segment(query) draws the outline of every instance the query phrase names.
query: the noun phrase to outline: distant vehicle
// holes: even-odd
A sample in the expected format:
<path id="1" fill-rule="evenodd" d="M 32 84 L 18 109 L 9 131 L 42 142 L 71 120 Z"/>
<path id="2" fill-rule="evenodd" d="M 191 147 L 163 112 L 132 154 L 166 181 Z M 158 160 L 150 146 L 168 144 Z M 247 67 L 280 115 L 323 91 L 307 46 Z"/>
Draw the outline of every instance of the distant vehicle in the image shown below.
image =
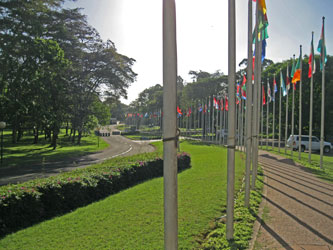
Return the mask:
<path id="1" fill-rule="evenodd" d="M 289 148 L 293 148 L 293 150 L 297 150 L 299 147 L 299 136 L 297 135 L 293 135 L 295 136 L 290 135 L 289 139 L 287 141 L 287 147 Z M 309 150 L 309 136 L 303 135 L 301 137 L 301 151 L 304 152 L 305 150 Z M 320 151 L 320 141 L 317 137 L 313 136 L 312 137 L 312 142 L 311 147 L 312 151 Z M 324 141 L 324 151 L 325 153 L 329 153 L 333 148 L 331 143 Z"/>

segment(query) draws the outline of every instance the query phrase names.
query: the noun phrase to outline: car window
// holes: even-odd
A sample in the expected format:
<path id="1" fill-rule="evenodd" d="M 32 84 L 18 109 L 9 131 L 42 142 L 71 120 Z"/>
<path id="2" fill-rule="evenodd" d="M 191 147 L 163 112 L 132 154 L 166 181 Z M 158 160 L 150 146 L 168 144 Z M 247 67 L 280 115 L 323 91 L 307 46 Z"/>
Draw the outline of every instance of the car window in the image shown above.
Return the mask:
<path id="1" fill-rule="evenodd" d="M 305 142 L 310 140 L 309 139 L 308 137 L 301 137 L 302 139 L 301 140 Z"/>
<path id="2" fill-rule="evenodd" d="M 319 139 L 316 137 L 312 137 L 312 141 L 317 142 L 319 142 Z"/>

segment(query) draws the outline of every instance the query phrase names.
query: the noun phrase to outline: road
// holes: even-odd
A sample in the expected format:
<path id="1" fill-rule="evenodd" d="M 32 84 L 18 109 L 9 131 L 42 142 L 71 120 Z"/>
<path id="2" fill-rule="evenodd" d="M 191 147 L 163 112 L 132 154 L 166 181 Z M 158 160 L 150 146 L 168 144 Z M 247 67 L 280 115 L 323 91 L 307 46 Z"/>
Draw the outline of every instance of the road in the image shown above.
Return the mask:
<path id="1" fill-rule="evenodd" d="M 0 185 L 14 184 L 23 182 L 37 178 L 42 178 L 73 170 L 79 168 L 83 168 L 102 161 L 119 156 L 127 156 L 147 152 L 154 152 L 154 146 L 149 145 L 149 141 L 133 141 L 122 136 L 118 135 L 112 135 L 108 137 L 100 137 L 104 140 L 111 146 L 102 151 L 79 157 L 74 157 L 59 161 L 46 162 L 46 163 L 38 165 L 8 167 L 0 168 Z M 115 130 L 115 126 L 111 126 L 104 130 L 109 132 Z M 103 132 L 102 128 L 101 132 Z"/>

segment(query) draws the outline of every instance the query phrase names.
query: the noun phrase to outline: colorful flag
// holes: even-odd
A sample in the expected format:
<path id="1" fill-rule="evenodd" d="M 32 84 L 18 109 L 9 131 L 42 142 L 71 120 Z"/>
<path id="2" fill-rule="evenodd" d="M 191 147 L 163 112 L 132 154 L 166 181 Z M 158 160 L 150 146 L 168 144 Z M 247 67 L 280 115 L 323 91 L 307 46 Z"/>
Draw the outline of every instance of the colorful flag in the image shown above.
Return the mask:
<path id="1" fill-rule="evenodd" d="M 219 109 L 219 105 L 218 102 L 214 96 L 213 99 L 214 104 L 213 104 L 215 109 L 219 110 L 217 109 Z"/>
<path id="2" fill-rule="evenodd" d="M 313 39 L 313 34 L 312 32 L 312 37 L 310 49 L 309 61 L 308 62 L 309 65 L 308 78 L 311 78 L 314 73 L 315 73 L 316 67 L 314 56 L 314 52 Z"/>
<path id="3" fill-rule="evenodd" d="M 266 44 L 266 40 L 265 38 L 262 42 L 262 58 L 261 59 L 263 63 L 266 55 L 266 48 L 267 42 Z"/>
<path id="4" fill-rule="evenodd" d="M 301 77 L 301 65 L 302 55 L 302 51 L 300 47 L 300 53 L 299 58 L 296 65 L 294 74 L 292 79 L 292 83 L 296 84 L 296 82 L 300 81 Z"/>
<path id="5" fill-rule="evenodd" d="M 227 112 L 228 110 L 228 98 L 226 98 L 225 109 Z"/>
<path id="6" fill-rule="evenodd" d="M 267 83 L 267 88 L 268 102 L 269 104 L 272 100 L 272 98 L 271 91 L 269 83 Z"/>
<path id="7" fill-rule="evenodd" d="M 240 98 L 240 85 L 238 81 L 237 83 L 237 89 L 236 98 L 237 96 L 236 100 L 236 104 L 239 104 Z"/>
<path id="8" fill-rule="evenodd" d="M 324 26 L 324 21 L 323 19 L 322 28 L 321 35 L 318 45 L 317 50 L 320 54 L 320 70 L 323 70 L 322 59 L 322 55 L 323 57 L 322 53 L 324 53 L 324 62 L 326 65 L 327 59 L 327 54 L 325 41 Z"/>
<path id="9" fill-rule="evenodd" d="M 203 111 L 202 105 L 200 104 L 199 103 L 198 111 L 201 112 Z"/>
<path id="10" fill-rule="evenodd" d="M 266 103 L 266 99 L 264 87 L 262 84 L 262 105 L 265 105 Z"/>
<path id="11" fill-rule="evenodd" d="M 289 67 L 287 63 L 286 79 L 287 86 L 287 90 L 286 91 L 288 92 L 290 88 L 290 84 L 289 71 Z"/>
<path id="12" fill-rule="evenodd" d="M 220 101 L 221 107 L 222 112 L 224 110 L 223 101 L 223 97 Z"/>
<path id="13" fill-rule="evenodd" d="M 286 88 L 285 85 L 282 74 L 282 71 L 280 71 L 280 88 L 281 86 L 283 96 L 286 96 L 287 94 Z"/>
<path id="14" fill-rule="evenodd" d="M 180 108 L 179 107 L 178 105 L 177 108 L 177 112 L 179 116 L 183 116 L 181 115 L 183 114 Z"/>
<path id="15" fill-rule="evenodd" d="M 189 108 L 187 113 L 187 117 L 189 117 L 191 114 L 192 113 L 191 108 Z"/>
<path id="16" fill-rule="evenodd" d="M 203 112 L 206 113 L 207 111 L 207 104 L 205 104 Z"/>
<path id="17" fill-rule="evenodd" d="M 273 86 L 273 88 L 275 93 L 278 91 L 277 86 L 276 80 L 274 75 Z M 273 101 L 274 101 L 274 100 L 273 99 Z"/>
<path id="18" fill-rule="evenodd" d="M 243 76 L 243 80 L 241 90 L 242 99 L 246 100 L 246 78 L 244 74 Z"/>

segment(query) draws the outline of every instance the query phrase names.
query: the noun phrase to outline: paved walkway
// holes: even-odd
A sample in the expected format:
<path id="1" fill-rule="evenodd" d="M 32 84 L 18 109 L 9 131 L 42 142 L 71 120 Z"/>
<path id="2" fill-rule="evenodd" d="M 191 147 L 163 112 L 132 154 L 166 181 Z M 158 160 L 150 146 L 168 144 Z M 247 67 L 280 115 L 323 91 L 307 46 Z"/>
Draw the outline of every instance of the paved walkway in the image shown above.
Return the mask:
<path id="1" fill-rule="evenodd" d="M 310 173 L 303 167 L 289 159 L 263 151 L 260 151 L 259 162 L 263 166 L 265 178 L 264 182 L 263 203 L 262 205 L 263 213 L 258 220 L 260 225 L 255 244 L 253 249 L 301 249 L 312 250 L 329 249 L 333 250 L 333 184 L 329 184 Z"/>
<path id="2" fill-rule="evenodd" d="M 141 153 L 154 151 L 154 146 L 149 145 L 149 141 L 133 141 L 122 136 L 118 135 L 112 135 L 108 137 L 100 137 L 109 144 L 109 147 L 102 151 L 80 157 L 74 157 L 59 161 L 47 162 L 43 164 L 12 167 L 6 167 L 0 168 L 0 185 L 13 184 L 19 183 L 33 179 L 46 177 L 64 172 L 73 170 L 77 168 L 83 168 L 102 161 L 119 156 L 127 156 Z"/>

